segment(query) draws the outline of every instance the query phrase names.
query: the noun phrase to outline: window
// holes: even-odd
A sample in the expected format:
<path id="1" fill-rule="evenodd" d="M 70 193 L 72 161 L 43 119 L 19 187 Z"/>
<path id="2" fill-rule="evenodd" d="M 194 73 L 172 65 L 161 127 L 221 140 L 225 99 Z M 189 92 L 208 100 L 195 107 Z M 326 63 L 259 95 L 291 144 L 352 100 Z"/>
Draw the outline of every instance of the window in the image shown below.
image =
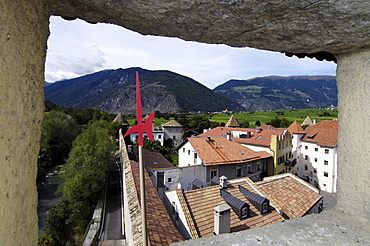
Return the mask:
<path id="1" fill-rule="evenodd" d="M 328 165 L 328 161 L 326 160 L 324 160 L 324 165 Z"/>
<path id="2" fill-rule="evenodd" d="M 258 162 L 257 167 L 257 171 L 258 171 L 262 170 L 260 168 L 260 164 Z"/>
<path id="3" fill-rule="evenodd" d="M 176 136 L 173 136 L 173 140 L 176 140 Z"/>
<path id="4" fill-rule="evenodd" d="M 247 169 L 248 174 L 251 174 L 252 173 L 251 169 L 251 165 L 249 165 L 248 164 Z"/>
<path id="5" fill-rule="evenodd" d="M 185 153 L 185 148 L 183 148 L 183 153 Z"/>
<path id="6" fill-rule="evenodd" d="M 158 172 L 157 175 L 157 188 L 161 188 L 164 187 L 164 172 Z"/>
<path id="7" fill-rule="evenodd" d="M 236 177 L 242 177 L 242 167 L 238 166 L 240 167 L 236 167 Z"/>
<path id="8" fill-rule="evenodd" d="M 263 203 L 263 206 L 262 213 L 264 213 L 268 212 L 268 204 L 267 203 Z"/>
<path id="9" fill-rule="evenodd" d="M 248 207 L 246 206 L 242 208 L 241 214 L 241 218 L 243 219 L 248 217 Z"/>
<path id="10" fill-rule="evenodd" d="M 324 177 L 328 177 L 328 172 L 324 172 Z"/>
<path id="11" fill-rule="evenodd" d="M 308 150 L 308 146 L 305 146 L 305 150 Z"/>
<path id="12" fill-rule="evenodd" d="M 279 149 L 281 149 L 281 143 L 279 143 L 278 148 Z"/>
<path id="13" fill-rule="evenodd" d="M 319 151 L 318 150 L 318 148 L 315 148 L 315 152 Z"/>
<path id="14" fill-rule="evenodd" d="M 197 162 L 197 153 L 194 153 L 194 164 L 198 163 Z"/>
<path id="15" fill-rule="evenodd" d="M 308 155 L 305 155 L 305 160 L 308 160 Z"/>
<path id="16" fill-rule="evenodd" d="M 314 158 L 314 161 L 317 162 L 317 158 Z"/>
<path id="17" fill-rule="evenodd" d="M 172 182 L 172 178 L 168 178 L 168 183 L 171 183 Z"/>
<path id="18" fill-rule="evenodd" d="M 324 152 L 325 154 L 329 154 L 329 149 L 325 149 Z"/>
<path id="19" fill-rule="evenodd" d="M 317 173 L 317 169 L 315 167 L 314 169 L 314 173 Z"/>
<path id="20" fill-rule="evenodd" d="M 188 155 L 190 155 L 190 150 L 188 150 Z"/>
<path id="21" fill-rule="evenodd" d="M 308 170 L 308 166 L 306 164 L 305 166 L 305 170 Z"/>
<path id="22" fill-rule="evenodd" d="M 211 179 L 218 176 L 218 172 L 217 168 L 211 168 L 210 171 L 210 179 Z"/>
<path id="23" fill-rule="evenodd" d="M 161 139 L 162 137 L 162 135 L 158 135 L 158 139 Z"/>

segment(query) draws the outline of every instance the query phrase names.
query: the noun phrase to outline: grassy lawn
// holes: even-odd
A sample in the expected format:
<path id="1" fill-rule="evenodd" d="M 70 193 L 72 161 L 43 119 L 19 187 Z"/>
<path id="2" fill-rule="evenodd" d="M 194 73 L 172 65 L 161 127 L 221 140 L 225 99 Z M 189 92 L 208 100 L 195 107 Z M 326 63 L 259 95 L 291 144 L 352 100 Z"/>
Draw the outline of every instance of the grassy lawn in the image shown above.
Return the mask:
<path id="1" fill-rule="evenodd" d="M 277 117 L 280 119 L 284 118 L 290 121 L 296 120 L 300 125 L 308 115 L 312 120 L 316 119 L 318 123 L 325 120 L 332 120 L 338 118 L 338 110 L 314 109 L 297 109 L 295 110 L 281 110 L 271 111 L 255 112 L 251 112 L 235 113 L 234 116 L 238 119 L 239 123 L 249 121 L 251 128 L 255 122 L 259 120 L 261 123 L 261 125 L 266 125 L 266 123 Z M 222 114 L 207 115 L 210 121 L 221 123 L 227 123 L 231 115 L 220 113 Z M 173 119 L 172 117 L 168 120 L 162 118 L 155 118 L 155 126 L 159 126 Z M 135 118 L 126 118 L 130 125 L 133 125 L 135 122 Z M 319 116 L 325 113 L 331 116 Z"/>
<path id="2" fill-rule="evenodd" d="M 261 123 L 262 126 L 276 117 L 280 119 L 284 118 L 288 120 L 288 121 L 292 121 L 296 120 L 300 125 L 308 115 L 312 120 L 316 119 L 318 123 L 325 120 L 330 120 L 338 118 L 338 110 L 313 109 L 298 109 L 294 110 L 278 110 L 274 111 L 254 112 L 235 113 L 234 116 L 238 119 L 239 123 L 247 121 L 251 124 L 251 128 L 258 119 Z M 215 114 L 209 120 L 221 123 L 222 122 L 226 123 L 230 116 L 227 114 Z M 330 116 L 318 116 L 325 114 L 323 113 L 330 114 Z"/>

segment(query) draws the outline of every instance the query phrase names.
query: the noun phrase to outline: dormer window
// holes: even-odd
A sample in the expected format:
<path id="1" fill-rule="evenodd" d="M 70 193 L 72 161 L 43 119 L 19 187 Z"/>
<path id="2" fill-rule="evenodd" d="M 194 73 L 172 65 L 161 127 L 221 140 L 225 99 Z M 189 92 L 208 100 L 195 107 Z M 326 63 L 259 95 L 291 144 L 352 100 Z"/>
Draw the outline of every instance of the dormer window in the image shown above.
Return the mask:
<path id="1" fill-rule="evenodd" d="M 263 206 L 262 213 L 264 213 L 268 212 L 268 203 L 263 203 Z"/>
<path id="2" fill-rule="evenodd" d="M 241 211 L 242 220 L 243 219 L 244 219 L 248 217 L 248 213 L 249 209 L 248 207 L 243 207 Z"/>

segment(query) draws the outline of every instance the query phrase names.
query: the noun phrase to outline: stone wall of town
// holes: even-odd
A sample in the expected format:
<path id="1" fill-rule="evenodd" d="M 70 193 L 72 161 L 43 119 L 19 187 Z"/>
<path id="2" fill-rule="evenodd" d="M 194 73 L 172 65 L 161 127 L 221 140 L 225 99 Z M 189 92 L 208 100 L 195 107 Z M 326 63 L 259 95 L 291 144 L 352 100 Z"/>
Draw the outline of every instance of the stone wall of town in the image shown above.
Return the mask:
<path id="1" fill-rule="evenodd" d="M 37 160 L 39 149 L 39 141 L 44 108 L 43 96 L 44 68 L 46 49 L 46 41 L 49 34 L 48 27 L 48 14 L 42 0 L 1 0 L 0 5 L 1 12 L 0 17 L 0 117 L 0 209 L 0 245 L 37 245 L 38 228 L 37 223 L 37 195 L 36 184 Z"/>

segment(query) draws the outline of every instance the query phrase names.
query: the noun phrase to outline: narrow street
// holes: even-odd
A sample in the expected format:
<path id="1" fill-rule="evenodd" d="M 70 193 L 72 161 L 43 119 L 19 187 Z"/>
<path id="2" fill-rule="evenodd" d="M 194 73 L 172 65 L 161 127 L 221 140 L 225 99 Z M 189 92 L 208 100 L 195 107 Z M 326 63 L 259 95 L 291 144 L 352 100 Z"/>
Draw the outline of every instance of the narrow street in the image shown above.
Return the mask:
<path id="1" fill-rule="evenodd" d="M 124 235 L 124 231 L 122 225 L 123 216 L 122 213 L 122 190 L 121 173 L 119 169 L 119 165 L 115 165 L 115 168 L 112 169 L 108 176 L 108 180 L 106 200 L 105 214 L 105 218 L 103 221 L 99 244 L 97 245 L 125 245 Z"/>

